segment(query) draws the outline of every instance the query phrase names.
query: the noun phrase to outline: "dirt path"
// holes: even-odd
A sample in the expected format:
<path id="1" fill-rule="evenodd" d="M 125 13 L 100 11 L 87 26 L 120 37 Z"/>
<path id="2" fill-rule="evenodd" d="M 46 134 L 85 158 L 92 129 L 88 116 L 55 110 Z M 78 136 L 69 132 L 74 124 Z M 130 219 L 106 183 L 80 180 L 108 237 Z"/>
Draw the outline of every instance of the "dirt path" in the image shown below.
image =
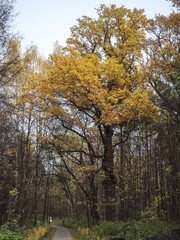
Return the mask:
<path id="1" fill-rule="evenodd" d="M 73 240 L 73 239 L 67 228 L 56 226 L 53 225 L 52 227 L 56 229 L 55 234 L 53 240 Z"/>

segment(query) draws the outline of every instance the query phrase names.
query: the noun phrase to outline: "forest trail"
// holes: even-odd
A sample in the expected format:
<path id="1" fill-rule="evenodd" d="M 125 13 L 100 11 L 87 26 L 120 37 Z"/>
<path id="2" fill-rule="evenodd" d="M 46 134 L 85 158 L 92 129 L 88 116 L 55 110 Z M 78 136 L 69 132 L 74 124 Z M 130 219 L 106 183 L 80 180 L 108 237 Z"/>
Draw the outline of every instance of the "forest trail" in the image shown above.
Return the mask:
<path id="1" fill-rule="evenodd" d="M 51 227 L 55 228 L 56 232 L 55 230 L 55 234 L 53 240 L 73 240 L 73 239 L 67 228 L 56 226 L 54 225 Z"/>

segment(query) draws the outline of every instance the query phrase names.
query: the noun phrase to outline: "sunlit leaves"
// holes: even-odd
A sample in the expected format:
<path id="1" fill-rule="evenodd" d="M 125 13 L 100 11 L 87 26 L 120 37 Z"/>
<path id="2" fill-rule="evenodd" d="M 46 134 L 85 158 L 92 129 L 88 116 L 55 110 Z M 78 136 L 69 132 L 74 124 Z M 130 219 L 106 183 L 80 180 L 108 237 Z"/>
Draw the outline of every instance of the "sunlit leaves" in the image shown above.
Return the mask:
<path id="1" fill-rule="evenodd" d="M 112 57 L 116 57 L 120 63 L 126 64 L 126 71 L 130 64 L 134 64 L 136 60 L 142 57 L 142 53 L 141 52 L 144 46 L 145 42 L 145 31 L 147 24 L 147 20 L 142 10 L 137 10 L 136 8 L 133 10 L 127 9 L 123 6 L 119 8 L 112 4 L 110 7 L 108 7 L 102 4 L 97 10 L 98 15 L 98 19 L 94 19 L 84 16 L 80 19 L 78 19 L 78 24 L 71 28 L 71 37 L 67 40 L 68 46 L 69 46 L 75 49 L 81 54 L 93 53 L 98 55 L 102 59 L 106 58 L 107 56 Z"/>
<path id="2" fill-rule="evenodd" d="M 40 95 L 40 99 L 48 103 L 45 106 L 46 110 L 53 115 L 65 115 L 70 121 L 72 112 L 67 111 L 68 106 L 74 107 L 80 111 L 90 111 L 95 120 L 108 125 L 110 124 L 119 124 L 125 121 L 129 121 L 133 119 L 138 119 L 141 115 L 147 116 L 146 110 L 148 109 L 149 116 L 155 114 L 155 108 L 149 101 L 147 95 L 139 92 L 137 87 L 137 93 L 135 94 L 131 91 L 134 84 L 130 79 L 122 64 L 119 64 L 115 58 L 108 58 L 107 61 L 101 63 L 96 55 L 89 54 L 83 57 L 82 57 L 72 51 L 71 54 L 66 55 L 66 54 L 52 56 L 52 60 L 47 69 L 47 77 L 38 75 L 34 77 L 37 81 L 37 85 L 36 88 Z M 101 113 L 98 117 L 96 112 L 97 108 Z M 140 88 L 140 83 L 136 85 Z"/>

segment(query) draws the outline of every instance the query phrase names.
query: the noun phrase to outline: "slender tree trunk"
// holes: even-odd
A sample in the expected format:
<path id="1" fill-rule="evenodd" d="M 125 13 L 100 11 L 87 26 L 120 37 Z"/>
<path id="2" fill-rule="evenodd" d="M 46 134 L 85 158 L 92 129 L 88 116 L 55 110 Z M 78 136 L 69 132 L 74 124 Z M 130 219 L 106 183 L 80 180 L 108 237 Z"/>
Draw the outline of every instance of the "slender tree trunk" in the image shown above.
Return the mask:
<path id="1" fill-rule="evenodd" d="M 113 135 L 113 129 L 109 126 L 104 126 L 104 156 L 102 164 L 102 170 L 103 168 L 105 174 L 105 178 L 103 182 L 104 197 L 105 211 L 105 220 L 114 220 L 116 215 L 115 212 L 115 194 L 116 178 L 113 170 L 114 166 L 113 159 L 114 155 L 112 139 Z"/>
<path id="2" fill-rule="evenodd" d="M 44 203 L 43 216 L 42 220 L 43 224 L 45 224 L 47 209 L 47 200 L 48 196 L 49 184 L 49 176 L 47 176 L 46 181 L 46 186 L 45 190 Z"/>
<path id="3" fill-rule="evenodd" d="M 35 213 L 34 218 L 34 226 L 38 225 L 37 224 L 37 199 L 38 185 L 38 155 L 36 158 L 36 169 L 35 184 L 35 188 L 34 203 L 34 209 Z"/>
<path id="4" fill-rule="evenodd" d="M 121 144 L 120 149 L 121 152 L 120 157 L 120 167 L 121 165 L 120 170 L 119 183 L 120 193 L 121 191 L 120 198 L 120 209 L 118 219 L 121 220 L 126 220 L 124 219 L 125 215 L 125 201 L 124 203 L 125 195 L 125 190 L 124 173 L 124 156 L 125 158 L 124 147 L 125 147 L 124 144 Z M 122 130 L 121 132 L 121 140 L 122 138 Z"/>
<path id="5" fill-rule="evenodd" d="M 90 182 L 91 186 L 90 184 L 90 195 L 89 199 L 90 207 L 90 215 L 93 223 L 98 223 L 100 219 L 100 218 L 97 208 L 97 190 L 94 182 L 94 178 L 92 175 Z"/>
<path id="6" fill-rule="evenodd" d="M 180 198 L 180 193 L 179 188 L 180 190 L 180 184 L 179 177 L 178 177 L 180 174 L 180 121 L 178 121 L 176 125 L 176 143 L 175 141 L 176 148 L 176 168 L 175 166 L 176 171 L 175 175 L 176 187 L 177 190 L 175 192 L 176 195 L 175 200 L 178 211 L 177 209 L 176 213 L 176 219 L 180 219 L 180 207 L 177 206 L 179 206 Z"/>
<path id="7" fill-rule="evenodd" d="M 90 222 L 89 209 L 89 204 L 87 196 L 86 197 L 86 212 L 87 220 L 88 228 L 90 226 Z"/>

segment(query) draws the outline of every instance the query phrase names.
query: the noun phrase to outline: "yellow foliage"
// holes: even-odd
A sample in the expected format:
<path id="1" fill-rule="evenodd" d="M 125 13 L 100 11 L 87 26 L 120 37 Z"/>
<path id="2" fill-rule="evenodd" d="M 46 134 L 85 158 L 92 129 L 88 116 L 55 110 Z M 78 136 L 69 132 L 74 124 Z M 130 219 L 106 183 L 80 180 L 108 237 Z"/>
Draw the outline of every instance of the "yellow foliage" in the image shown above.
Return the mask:
<path id="1" fill-rule="evenodd" d="M 95 124 L 99 124 L 115 126 L 125 122 L 146 120 L 153 121 L 158 117 L 156 108 L 149 99 L 147 93 L 142 93 L 143 85 L 143 76 L 137 65 L 137 61 L 142 57 L 142 50 L 145 44 L 145 31 L 148 22 L 142 10 L 133 10 L 127 9 L 123 6 L 119 8 L 112 4 L 109 8 L 102 4 L 97 10 L 99 18 L 95 20 L 85 16 L 81 19 L 78 19 L 78 26 L 71 27 L 71 38 L 68 39 L 68 44 L 73 47 L 65 50 L 57 45 L 55 50 L 44 67 L 44 74 L 34 74 L 30 79 L 31 84 L 25 88 L 25 93 L 22 98 L 25 101 L 29 101 L 30 106 L 37 105 L 48 117 L 55 116 L 63 116 L 64 121 L 74 124 L 77 124 L 81 129 L 83 126 L 77 117 L 77 112 L 87 112 L 93 119 Z"/>
<path id="2" fill-rule="evenodd" d="M 39 226 L 37 229 L 36 227 L 32 229 L 32 230 L 29 235 L 25 240 L 39 240 L 48 232 L 50 227 L 49 225 L 44 225 L 46 226 Z"/>
<path id="3" fill-rule="evenodd" d="M 14 189 L 10 191 L 10 195 L 13 197 L 18 195 L 19 192 L 18 192 L 17 188 L 14 188 Z"/>
<path id="4" fill-rule="evenodd" d="M 38 74 L 31 78 L 32 84 L 30 87 L 31 92 L 32 88 L 37 91 L 35 104 L 36 103 L 52 116 L 63 116 L 70 122 L 75 123 L 79 123 L 75 116 L 77 111 L 68 111 L 66 106 L 74 108 L 80 111 L 91 111 L 95 119 L 96 123 L 101 123 L 107 125 L 116 125 L 126 121 L 146 119 L 153 120 L 157 117 L 157 109 L 150 101 L 147 93 L 143 93 L 139 90 L 141 86 L 141 82 L 139 81 L 133 82 L 123 67 L 123 65 L 118 63 L 116 59 L 110 58 L 103 62 L 101 62 L 96 55 L 89 54 L 83 57 L 72 51 L 71 54 L 52 55 L 52 59 L 47 68 L 46 75 L 43 76 Z M 132 92 L 134 84 L 139 86 L 136 91 Z M 98 110 L 101 115 L 94 114 Z"/>

